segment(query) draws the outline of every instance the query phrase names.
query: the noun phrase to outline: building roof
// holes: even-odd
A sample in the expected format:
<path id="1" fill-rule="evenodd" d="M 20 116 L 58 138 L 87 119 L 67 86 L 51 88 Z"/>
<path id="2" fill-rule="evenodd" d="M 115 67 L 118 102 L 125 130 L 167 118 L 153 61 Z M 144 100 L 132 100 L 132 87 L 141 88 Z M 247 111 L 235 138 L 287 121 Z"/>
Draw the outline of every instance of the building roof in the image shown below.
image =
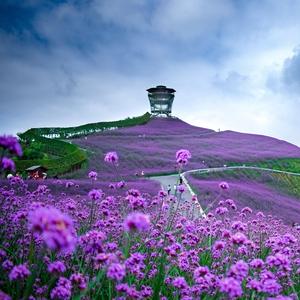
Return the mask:
<path id="1" fill-rule="evenodd" d="M 32 166 L 26 169 L 26 171 L 34 171 L 40 169 L 46 170 L 48 169 L 40 165 L 34 165 L 36 166 Z"/>
<path id="2" fill-rule="evenodd" d="M 162 85 L 158 85 L 158 86 L 151 88 L 150 88 L 146 90 L 150 93 L 161 92 L 173 93 L 177 91 L 176 90 L 171 88 L 167 88 L 167 87 Z"/>

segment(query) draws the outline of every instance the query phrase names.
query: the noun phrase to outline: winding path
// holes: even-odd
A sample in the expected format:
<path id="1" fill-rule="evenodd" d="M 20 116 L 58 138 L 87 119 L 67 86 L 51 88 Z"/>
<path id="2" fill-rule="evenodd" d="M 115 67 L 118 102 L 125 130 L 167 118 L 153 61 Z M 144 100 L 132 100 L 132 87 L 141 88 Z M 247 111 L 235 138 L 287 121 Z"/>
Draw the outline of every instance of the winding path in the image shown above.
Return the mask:
<path id="1" fill-rule="evenodd" d="M 300 176 L 300 173 L 279 170 L 267 168 L 251 166 L 231 166 L 227 167 L 202 168 L 190 170 L 181 173 L 181 176 L 186 187 L 187 188 L 183 195 L 184 198 L 191 201 L 192 196 L 196 194 L 193 191 L 186 178 L 186 174 L 200 172 L 198 173 L 221 172 L 226 170 L 245 169 L 250 169 L 254 170 L 271 172 L 276 173 L 281 173 L 290 175 L 295 176 Z M 157 176 L 153 176 L 149 178 L 160 182 L 162 189 L 167 190 L 169 184 L 171 187 L 174 194 L 175 185 L 177 185 L 179 178 L 177 172 L 176 174 Z M 199 202 L 198 201 L 199 207 L 199 212 L 202 217 L 206 217 L 205 211 L 204 211 Z"/>

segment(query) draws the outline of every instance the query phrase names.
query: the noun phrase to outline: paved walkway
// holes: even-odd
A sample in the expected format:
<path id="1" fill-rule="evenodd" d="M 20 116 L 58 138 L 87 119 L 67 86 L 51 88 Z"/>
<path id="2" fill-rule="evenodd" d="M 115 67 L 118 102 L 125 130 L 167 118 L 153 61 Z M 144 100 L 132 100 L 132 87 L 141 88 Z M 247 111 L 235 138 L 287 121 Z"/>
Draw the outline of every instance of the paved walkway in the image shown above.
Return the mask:
<path id="1" fill-rule="evenodd" d="M 179 179 L 179 175 L 177 174 L 172 174 L 174 175 L 158 176 L 151 177 L 151 179 L 160 182 L 162 189 L 166 191 L 168 190 L 168 185 L 170 185 L 172 189 L 170 194 L 174 195 L 175 191 L 175 185 L 178 185 Z M 191 188 L 187 180 L 183 174 L 182 175 L 183 182 L 186 188 L 182 196 L 186 201 L 192 202 L 192 195 L 196 195 Z M 199 202 L 198 203 L 199 211 L 199 215 L 203 217 L 207 217 Z"/>

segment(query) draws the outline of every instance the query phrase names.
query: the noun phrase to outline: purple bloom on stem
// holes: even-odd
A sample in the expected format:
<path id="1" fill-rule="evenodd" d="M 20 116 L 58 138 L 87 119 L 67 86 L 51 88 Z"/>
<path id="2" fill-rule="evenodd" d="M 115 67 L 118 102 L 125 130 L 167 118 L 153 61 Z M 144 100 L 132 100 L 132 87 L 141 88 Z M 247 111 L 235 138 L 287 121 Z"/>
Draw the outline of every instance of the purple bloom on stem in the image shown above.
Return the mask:
<path id="1" fill-rule="evenodd" d="M 131 189 L 127 191 L 128 196 L 129 195 L 133 195 L 131 196 L 137 197 L 141 195 L 140 191 L 135 189 Z"/>
<path id="2" fill-rule="evenodd" d="M 50 295 L 51 299 L 58 300 L 67 300 L 71 298 L 72 290 L 72 286 L 71 282 L 67 278 L 61 277 L 60 278 L 55 288 L 52 290 Z"/>
<path id="3" fill-rule="evenodd" d="M 181 184 L 177 186 L 177 190 L 181 193 L 183 193 L 185 190 L 185 188 L 183 184 Z"/>
<path id="4" fill-rule="evenodd" d="M 263 260 L 258 258 L 259 259 L 254 259 L 250 262 L 250 266 L 253 268 L 262 268 L 264 266 L 264 262 Z"/>
<path id="5" fill-rule="evenodd" d="M 213 247 L 213 251 L 222 251 L 225 247 L 226 243 L 224 241 L 220 241 L 218 240 L 214 243 Z"/>
<path id="6" fill-rule="evenodd" d="M 229 210 L 225 207 L 217 207 L 215 211 L 215 213 L 219 215 L 223 215 L 227 213 L 228 211 Z"/>
<path id="7" fill-rule="evenodd" d="M 202 277 L 203 277 L 208 274 L 210 273 L 209 268 L 206 266 L 199 266 L 201 267 L 197 267 L 194 271 L 193 276 L 196 283 L 202 282 Z"/>
<path id="8" fill-rule="evenodd" d="M 176 152 L 176 161 L 179 165 L 183 165 L 187 164 L 189 158 L 190 159 L 192 157 L 190 151 L 185 149 L 181 149 Z"/>
<path id="9" fill-rule="evenodd" d="M 30 274 L 30 272 L 26 265 L 22 264 L 14 267 L 13 268 L 9 274 L 9 277 L 10 281 L 21 280 L 29 276 Z"/>
<path id="10" fill-rule="evenodd" d="M 119 181 L 117 184 L 117 188 L 121 189 L 122 188 L 125 186 L 125 182 L 123 181 Z"/>
<path id="11" fill-rule="evenodd" d="M 117 153 L 115 152 L 108 152 L 105 156 L 104 161 L 108 163 L 117 164 L 119 159 Z"/>
<path id="12" fill-rule="evenodd" d="M 108 268 L 107 273 L 107 277 L 114 280 L 119 281 L 121 281 L 125 276 L 126 275 L 125 266 L 121 264 L 117 263 L 112 263 Z"/>
<path id="13" fill-rule="evenodd" d="M 100 189 L 95 189 L 91 190 L 88 194 L 89 198 L 92 200 L 97 200 L 101 199 L 101 198 L 103 194 L 102 190 Z"/>
<path id="14" fill-rule="evenodd" d="M 9 158 L 5 157 L 3 157 L 1 161 L 1 165 L 0 163 L 1 168 L 5 169 L 6 170 L 15 171 L 15 164 L 13 160 Z"/>
<path id="15" fill-rule="evenodd" d="M 97 180 L 98 173 L 94 171 L 90 171 L 88 174 L 88 177 L 93 180 Z"/>
<path id="16" fill-rule="evenodd" d="M 12 136 L 9 136 L 3 135 L 1 136 L 0 137 L 0 147 L 3 147 L 4 149 L 8 149 L 11 153 L 16 155 L 20 157 L 23 153 L 22 154 L 22 149 L 17 138 Z"/>
<path id="17" fill-rule="evenodd" d="M 224 181 L 225 182 L 221 182 L 219 185 L 219 186 L 222 190 L 226 190 L 229 189 L 229 184 L 228 183 Z"/>
<path id="18" fill-rule="evenodd" d="M 247 213 L 251 214 L 253 212 L 251 208 L 247 207 L 245 207 L 240 211 L 243 213 Z"/>
<path id="19" fill-rule="evenodd" d="M 220 281 L 220 291 L 226 293 L 227 293 L 231 300 L 232 299 L 233 299 L 241 296 L 243 292 L 242 289 L 240 282 L 234 279 L 235 278 L 227 277 L 229 278 L 224 278 L 224 279 Z"/>
<path id="20" fill-rule="evenodd" d="M 181 277 L 177 277 L 173 279 L 172 284 L 175 287 L 179 289 L 184 289 L 188 286 L 187 285 L 185 278 L 180 276 Z"/>
<path id="21" fill-rule="evenodd" d="M 60 261 L 56 261 L 54 262 L 49 264 L 47 270 L 48 268 L 48 272 L 53 274 L 57 274 L 62 273 L 66 271 L 66 268 L 64 263 Z"/>
<path id="22" fill-rule="evenodd" d="M 228 274 L 229 276 L 234 278 L 240 281 L 241 281 L 248 275 L 249 267 L 247 263 L 242 260 L 239 260 L 239 261 L 230 267 L 229 274 Z"/>
<path id="23" fill-rule="evenodd" d="M 248 240 L 246 236 L 242 233 L 240 232 L 238 232 L 234 234 L 231 238 L 232 243 L 237 245 L 241 245 L 247 242 Z"/>
<path id="24" fill-rule="evenodd" d="M 280 292 L 282 288 L 280 284 L 274 279 L 266 279 L 268 280 L 264 280 L 262 287 L 263 292 L 268 293 L 272 295 L 278 295 Z"/>
<path id="25" fill-rule="evenodd" d="M 132 212 L 134 213 L 130 213 L 126 218 L 124 222 L 124 227 L 125 231 L 130 231 L 134 230 L 141 231 L 146 231 L 149 229 L 150 223 L 150 219 L 149 215 L 144 214 L 139 212 Z"/>
<path id="26" fill-rule="evenodd" d="M 40 235 L 48 247 L 53 250 L 70 252 L 74 250 L 76 242 L 75 231 L 73 225 L 73 221 L 68 216 L 63 214 L 58 210 L 52 207 L 48 208 L 42 207 L 30 212 L 28 216 L 29 230 Z"/>
<path id="27" fill-rule="evenodd" d="M 83 275 L 79 273 L 76 273 L 71 275 L 70 279 L 73 285 L 78 286 L 78 287 L 80 290 L 84 290 L 87 286 L 86 279 Z"/>
<path id="28" fill-rule="evenodd" d="M 3 292 L 3 291 L 0 290 L 0 299 L 3 300 L 11 300 L 11 297 Z"/>

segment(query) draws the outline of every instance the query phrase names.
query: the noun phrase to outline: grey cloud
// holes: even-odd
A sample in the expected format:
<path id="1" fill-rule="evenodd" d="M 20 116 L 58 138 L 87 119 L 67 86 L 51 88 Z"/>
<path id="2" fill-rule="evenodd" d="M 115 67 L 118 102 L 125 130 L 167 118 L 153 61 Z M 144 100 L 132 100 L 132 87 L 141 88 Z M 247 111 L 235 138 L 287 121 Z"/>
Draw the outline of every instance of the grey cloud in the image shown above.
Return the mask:
<path id="1" fill-rule="evenodd" d="M 287 58 L 284 64 L 282 72 L 282 79 L 284 84 L 288 91 L 295 93 L 299 96 L 300 90 L 300 48 L 296 49 L 293 56 L 289 58 Z"/>

